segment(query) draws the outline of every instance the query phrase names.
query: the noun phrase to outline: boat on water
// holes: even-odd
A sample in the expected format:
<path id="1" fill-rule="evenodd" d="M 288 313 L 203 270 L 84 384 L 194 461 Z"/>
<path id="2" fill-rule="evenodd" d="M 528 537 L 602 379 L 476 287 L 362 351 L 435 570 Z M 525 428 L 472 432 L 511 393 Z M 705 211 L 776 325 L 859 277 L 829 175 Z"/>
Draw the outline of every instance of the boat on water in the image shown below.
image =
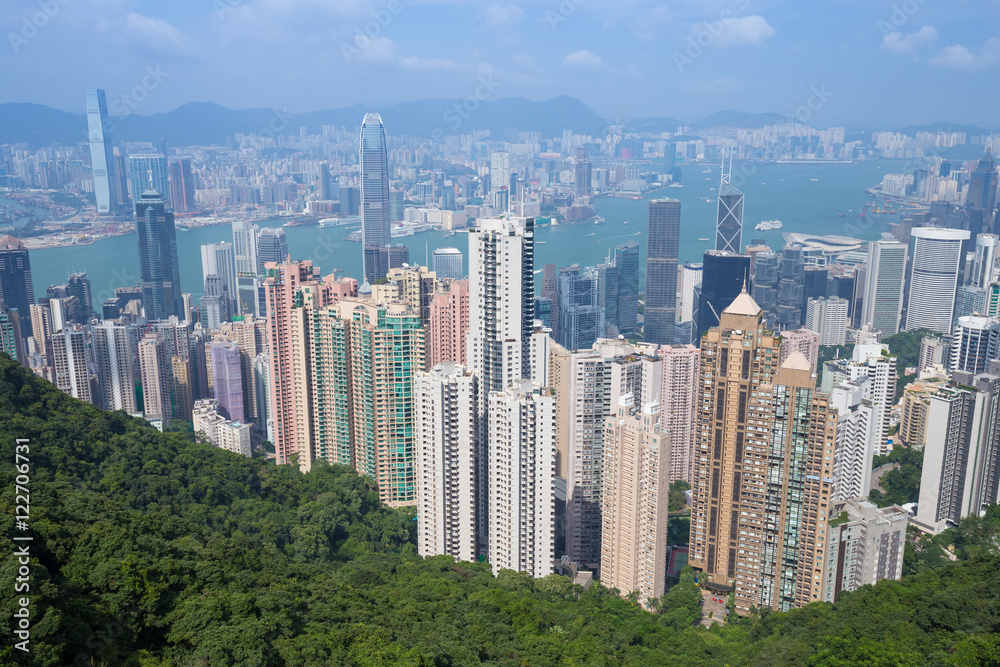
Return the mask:
<path id="1" fill-rule="evenodd" d="M 704 174 L 710 174 L 712 173 L 712 169 L 705 169 L 701 171 Z"/>
<path id="2" fill-rule="evenodd" d="M 698 238 L 698 241 L 701 242 L 709 242 L 710 240 L 710 239 L 706 237 L 705 237 Z"/>
<path id="3" fill-rule="evenodd" d="M 768 221 L 763 221 L 755 226 L 755 231 L 772 231 L 780 229 L 783 227 L 783 223 L 778 220 L 766 220 Z"/>
<path id="4" fill-rule="evenodd" d="M 185 227 L 176 227 L 177 231 L 185 232 L 189 232 L 190 230 L 189 228 Z"/>
<path id="5" fill-rule="evenodd" d="M 684 184 L 678 183 L 671 183 L 666 187 L 675 188 L 682 188 Z"/>
<path id="6" fill-rule="evenodd" d="M 627 220 L 623 222 L 624 225 L 628 225 L 629 223 L 629 221 Z"/>
<path id="7" fill-rule="evenodd" d="M 607 223 L 603 217 L 599 217 L 594 220 L 594 224 L 597 225 L 602 225 Z"/>

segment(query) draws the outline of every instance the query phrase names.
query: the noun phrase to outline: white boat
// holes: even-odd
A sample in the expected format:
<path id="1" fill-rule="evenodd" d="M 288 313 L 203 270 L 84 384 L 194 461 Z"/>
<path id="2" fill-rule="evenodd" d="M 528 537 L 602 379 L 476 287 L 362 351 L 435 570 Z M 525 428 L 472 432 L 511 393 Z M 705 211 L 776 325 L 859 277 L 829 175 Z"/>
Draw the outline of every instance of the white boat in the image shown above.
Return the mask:
<path id="1" fill-rule="evenodd" d="M 627 220 L 623 222 L 624 225 L 628 225 L 629 224 L 629 220 L 628 222 Z"/>
<path id="2" fill-rule="evenodd" d="M 755 231 L 772 231 L 780 229 L 783 227 L 783 223 L 778 220 L 769 220 L 767 221 L 763 221 L 755 226 Z"/>
<path id="3" fill-rule="evenodd" d="M 680 183 L 671 183 L 666 187 L 675 188 L 681 188 L 684 186 Z"/>

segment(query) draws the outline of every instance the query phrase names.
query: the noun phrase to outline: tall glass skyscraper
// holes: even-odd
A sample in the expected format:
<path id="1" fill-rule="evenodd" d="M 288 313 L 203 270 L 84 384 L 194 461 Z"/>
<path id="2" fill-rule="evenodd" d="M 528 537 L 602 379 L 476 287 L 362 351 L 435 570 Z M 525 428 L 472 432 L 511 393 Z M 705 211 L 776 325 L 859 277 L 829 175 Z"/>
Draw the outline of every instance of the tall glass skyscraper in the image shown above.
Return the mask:
<path id="1" fill-rule="evenodd" d="M 709 250 L 705 253 L 703 261 L 703 275 L 697 322 L 699 335 L 718 325 L 721 312 L 738 297 L 744 289 L 748 292 L 752 290 L 750 278 L 750 257 L 729 252 Z"/>
<path id="2" fill-rule="evenodd" d="M 728 171 L 723 156 L 723 171 L 718 194 L 718 204 L 717 227 L 716 250 L 741 254 L 744 198 L 743 193 L 731 184 L 731 172 L 732 166 L 731 155 Z"/>
<path id="3" fill-rule="evenodd" d="M 2 236 L 0 240 L 0 303 L 4 303 L 8 309 L 17 309 L 20 317 L 21 331 L 24 336 L 31 336 L 30 315 L 30 306 L 35 303 L 31 270 L 28 251 L 21 241 L 11 236 Z"/>
<path id="4" fill-rule="evenodd" d="M 289 252 L 285 234 L 283 228 L 274 228 L 266 227 L 261 229 L 259 234 L 256 254 L 257 270 L 258 276 L 266 276 L 265 264 L 269 262 L 284 263 L 289 259 Z"/>
<path id="5" fill-rule="evenodd" d="M 676 315 L 677 271 L 679 246 L 681 202 L 674 199 L 650 200 L 648 216 L 648 238 L 644 319 L 644 341 L 656 344 L 673 344 Z"/>
<path id="6" fill-rule="evenodd" d="M 364 118 L 361 131 L 360 146 L 361 186 L 362 241 L 363 247 L 374 243 L 385 247 L 391 240 L 388 161 L 386 136 L 382 120 L 377 113 L 369 113 Z M 381 276 L 377 275 L 374 267 L 369 267 L 369 262 L 365 261 L 364 266 L 365 280 L 372 285 Z"/>
<path id="7" fill-rule="evenodd" d="M 104 89 L 86 90 L 86 101 L 93 181 L 98 214 L 112 214 L 120 199 L 115 171 L 115 164 L 106 99 Z"/>
<path id="8" fill-rule="evenodd" d="M 138 241 L 143 302 L 147 320 L 160 320 L 175 315 L 184 321 L 185 317 L 180 285 L 178 255 L 173 213 L 168 211 L 159 191 L 146 189 L 136 202 L 135 217 Z"/>
<path id="9" fill-rule="evenodd" d="M 952 331 L 956 294 L 970 232 L 966 230 L 927 228 L 918 228 L 911 231 L 913 250 L 907 294 L 908 300 L 906 308 L 906 332 L 925 328 L 945 335 Z"/>

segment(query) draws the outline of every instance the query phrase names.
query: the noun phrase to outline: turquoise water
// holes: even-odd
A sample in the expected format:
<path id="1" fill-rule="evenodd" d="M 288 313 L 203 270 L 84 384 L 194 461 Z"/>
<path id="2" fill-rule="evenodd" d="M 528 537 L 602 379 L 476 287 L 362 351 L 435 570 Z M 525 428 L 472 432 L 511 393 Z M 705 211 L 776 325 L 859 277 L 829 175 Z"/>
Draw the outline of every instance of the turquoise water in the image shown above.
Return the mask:
<path id="1" fill-rule="evenodd" d="M 864 222 L 856 217 L 868 198 L 863 189 L 880 183 L 883 175 L 900 166 L 890 162 L 837 165 L 762 165 L 745 169 L 751 173 L 742 179 L 734 168 L 734 181 L 746 194 L 744 245 L 752 238 L 764 238 L 774 250 L 783 246 L 781 233 L 790 231 L 853 236 L 865 239 L 877 238 L 898 215 L 871 216 Z M 577 263 L 584 266 L 600 263 L 612 246 L 636 239 L 644 257 L 648 200 L 596 199 L 596 209 L 608 224 L 562 225 L 537 229 L 536 268 L 549 262 L 561 266 Z M 95 306 L 112 295 L 115 287 L 133 285 L 138 278 L 136 236 L 123 236 L 84 246 L 31 250 L 31 260 L 36 296 L 43 296 L 47 285 L 64 282 L 69 271 L 86 270 L 92 282 Z M 683 167 L 683 188 L 660 189 L 651 196 L 678 198 L 682 203 L 680 259 L 698 262 L 714 242 L 718 169 L 704 175 L 702 166 Z M 327 273 L 336 266 L 347 276 L 361 276 L 361 244 L 342 240 L 349 233 L 343 229 L 300 226 L 285 228 L 292 259 L 311 259 Z M 201 244 L 232 240 L 228 225 L 177 232 L 182 289 L 198 298 L 202 295 Z M 467 254 L 467 235 L 448 236 L 445 232 L 428 232 L 395 241 L 410 245 L 412 262 L 422 264 L 437 247 L 455 246 Z M 779 219 L 785 224 L 781 231 L 755 232 L 752 227 L 766 219 Z M 261 224 L 278 227 L 279 220 Z M 713 241 L 699 242 L 700 236 Z"/>

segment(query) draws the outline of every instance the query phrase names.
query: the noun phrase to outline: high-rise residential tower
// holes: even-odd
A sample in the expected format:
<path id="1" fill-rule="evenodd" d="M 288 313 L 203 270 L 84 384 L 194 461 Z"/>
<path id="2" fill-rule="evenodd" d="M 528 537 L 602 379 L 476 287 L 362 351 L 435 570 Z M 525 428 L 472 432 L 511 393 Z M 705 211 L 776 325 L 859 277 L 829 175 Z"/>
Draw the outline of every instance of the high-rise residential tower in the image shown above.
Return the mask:
<path id="1" fill-rule="evenodd" d="M 137 232 L 143 307 L 149 320 L 158 320 L 176 316 L 182 320 L 186 320 L 181 293 L 179 263 L 173 213 L 166 208 L 166 204 L 157 191 L 148 189 L 140 195 L 135 208 L 135 220 Z"/>
<path id="2" fill-rule="evenodd" d="M 698 417 L 699 441 L 692 493 L 690 564 L 703 572 L 704 579 L 714 585 L 734 588 L 736 613 L 747 614 L 754 608 L 785 610 L 821 599 L 822 579 L 815 571 L 822 566 L 824 553 L 822 533 L 833 487 L 833 459 L 836 422 L 825 395 L 817 394 L 810 364 L 801 353 L 794 353 L 779 367 L 777 338 L 763 328 L 763 312 L 745 291 L 722 312 L 719 326 L 707 331 L 702 340 L 700 381 L 707 398 L 701 403 Z"/>
<path id="3" fill-rule="evenodd" d="M 650 200 L 648 211 L 648 235 L 643 339 L 647 342 L 659 345 L 673 343 L 676 318 L 677 272 L 680 232 L 681 204 L 679 200 L 671 199 Z"/>
<path id="4" fill-rule="evenodd" d="M 489 392 L 489 503 L 488 507 L 489 561 L 495 574 L 504 569 L 524 572 L 537 579 L 552 573 L 555 554 L 555 460 L 556 400 L 550 391 L 540 388 L 529 380 L 518 380 L 502 391 Z"/>
<path id="5" fill-rule="evenodd" d="M 995 268 L 1000 237 L 994 234 L 979 234 L 976 238 L 975 259 L 973 265 L 971 280 L 968 281 L 973 288 L 987 288 L 992 281 Z"/>
<path id="6" fill-rule="evenodd" d="M 666 592 L 668 503 L 669 493 L 669 436 L 661 429 L 658 403 L 650 403 L 638 409 L 633 405 L 633 395 L 627 394 L 619 399 L 616 413 L 607 418 L 603 456 L 603 522 L 600 567 L 602 585 L 618 590 L 623 597 L 636 591 L 640 603 L 649 609 Z"/>
<path id="7" fill-rule="evenodd" d="M 463 366 L 450 361 L 416 375 L 414 382 L 414 398 L 416 413 L 416 431 L 414 449 L 417 509 L 418 552 L 421 556 L 448 555 L 462 561 L 475 561 L 477 556 L 476 509 L 473 499 L 476 493 L 475 453 L 478 449 L 476 419 L 479 398 L 477 378 Z"/>
<path id="8" fill-rule="evenodd" d="M 244 423 L 248 422 L 244 413 L 244 406 L 242 364 L 239 351 L 235 344 L 229 341 L 221 340 L 216 340 L 211 343 L 211 354 L 213 374 L 214 397 L 218 403 L 219 412 L 225 419 Z"/>
<path id="9" fill-rule="evenodd" d="M 699 363 L 699 350 L 692 345 L 661 346 L 658 355 L 662 362 L 662 379 L 660 420 L 663 431 L 670 434 L 668 475 L 670 482 L 681 481 L 692 483 L 692 477 L 697 436 L 696 419 L 699 391 L 698 383 Z"/>
<path id="10" fill-rule="evenodd" d="M 137 355 L 140 330 L 138 326 L 119 321 L 105 320 L 92 326 L 92 336 L 94 356 L 98 379 L 98 404 L 102 409 L 114 411 L 121 410 L 134 415 L 137 411 L 135 387 L 139 372 L 139 363 Z"/>
<path id="11" fill-rule="evenodd" d="M 93 174 L 93 182 L 98 214 L 113 214 L 121 199 L 118 191 L 119 181 L 116 175 L 116 169 L 107 104 L 104 89 L 86 90 L 86 103 L 91 162 Z"/>
<path id="12" fill-rule="evenodd" d="M 949 333 L 952 329 L 956 295 L 966 247 L 970 237 L 969 231 L 965 230 L 930 228 L 921 227 L 912 230 L 913 254 L 907 291 L 908 301 L 906 312 L 906 331 L 925 329 L 944 334 Z"/>
<path id="13" fill-rule="evenodd" d="M 138 344 L 138 348 L 145 415 L 146 419 L 162 429 L 169 426 L 170 420 L 174 417 L 171 393 L 173 383 L 171 357 L 168 342 L 151 332 L 147 334 Z"/>
<path id="14" fill-rule="evenodd" d="M 386 136 L 381 117 L 375 113 L 370 113 L 365 116 L 362 124 L 360 142 L 362 247 L 372 244 L 387 246 L 391 241 L 391 226 L 390 222 L 388 157 Z M 366 259 L 364 265 L 364 273 L 366 281 L 372 284 L 383 276 L 377 274 Z"/>

